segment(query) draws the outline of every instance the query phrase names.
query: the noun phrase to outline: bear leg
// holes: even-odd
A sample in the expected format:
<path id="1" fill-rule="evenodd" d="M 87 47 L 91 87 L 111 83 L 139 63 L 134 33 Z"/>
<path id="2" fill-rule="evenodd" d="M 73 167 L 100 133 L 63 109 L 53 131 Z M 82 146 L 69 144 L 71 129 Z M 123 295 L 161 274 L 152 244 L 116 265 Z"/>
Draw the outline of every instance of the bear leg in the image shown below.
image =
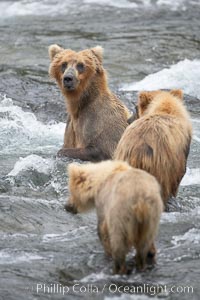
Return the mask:
<path id="1" fill-rule="evenodd" d="M 147 264 L 152 265 L 154 265 L 156 262 L 156 248 L 154 243 L 153 242 L 147 254 L 147 256 L 146 260 Z"/>
<path id="2" fill-rule="evenodd" d="M 147 257 L 148 252 L 149 248 L 150 247 L 146 247 L 148 246 L 143 244 L 138 247 L 136 247 L 136 267 L 138 271 L 144 271 L 145 269 Z"/>
<path id="3" fill-rule="evenodd" d="M 111 244 L 112 257 L 114 261 L 114 268 L 113 273 L 116 274 L 128 274 L 128 272 L 126 264 L 126 257 L 127 249 L 125 245 L 122 245 L 122 243 L 120 243 L 116 245 L 115 244 L 113 248 Z"/>
<path id="4" fill-rule="evenodd" d="M 62 148 L 62 149 L 58 151 L 57 156 L 60 157 L 68 157 L 76 159 L 80 159 L 84 161 L 95 161 L 93 162 L 109 159 L 110 157 L 102 152 L 98 149 L 91 147 L 87 147 L 89 148 Z"/>
<path id="5" fill-rule="evenodd" d="M 106 222 L 105 219 L 103 222 L 99 222 L 98 225 L 98 235 L 101 242 L 104 248 L 106 255 L 111 256 L 111 249 L 109 235 Z"/>
<path id="6" fill-rule="evenodd" d="M 119 258 L 114 258 L 114 266 L 113 273 L 115 274 L 124 275 L 122 274 L 127 274 L 128 272 L 126 265 L 125 258 L 126 257 L 121 258 L 117 257 Z"/>

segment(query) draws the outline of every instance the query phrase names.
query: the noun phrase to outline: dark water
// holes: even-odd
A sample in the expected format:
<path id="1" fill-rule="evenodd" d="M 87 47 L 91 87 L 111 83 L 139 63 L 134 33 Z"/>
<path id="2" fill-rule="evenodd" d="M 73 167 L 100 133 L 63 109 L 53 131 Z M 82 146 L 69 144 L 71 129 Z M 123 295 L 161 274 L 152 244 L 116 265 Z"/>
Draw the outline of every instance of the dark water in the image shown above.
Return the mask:
<path id="1" fill-rule="evenodd" d="M 200 138 L 199 130 L 200 126 L 200 5 L 200 1 L 168 0 L 130 1 L 126 0 L 108 1 L 76 0 L 64 1 L 46 1 L 22 0 L 24 1 L 0 1 L 0 164 L 1 168 L 0 179 L 0 300 L 58 299 L 128 299 L 145 300 L 154 295 L 153 287 L 163 286 L 163 290 L 158 288 L 156 298 L 175 299 L 200 299 L 199 279 L 200 275 Z M 105 257 L 96 233 L 96 217 L 94 212 L 89 214 L 72 216 L 64 211 L 63 207 L 68 195 L 66 165 L 73 160 L 60 161 L 55 159 L 55 154 L 62 145 L 66 115 L 63 98 L 55 84 L 48 77 L 49 60 L 47 53 L 48 46 L 53 43 L 57 43 L 67 48 L 78 50 L 99 45 L 105 47 L 104 66 L 108 70 L 110 86 L 131 109 L 138 96 L 131 90 L 161 88 L 183 88 L 186 94 L 186 104 L 191 114 L 194 130 L 194 136 L 188 163 L 187 173 L 182 182 L 177 199 L 170 205 L 170 212 L 163 214 L 157 243 L 158 251 L 157 267 L 142 273 L 133 272 L 129 277 L 112 276 L 112 262 Z M 144 285 L 143 293 L 138 295 L 133 293 L 133 287 Z M 123 285 L 129 293 L 121 293 Z M 64 285 L 66 294 L 62 295 Z M 115 292 L 116 286 L 121 291 Z M 152 286 L 151 292 L 147 286 Z M 188 294 L 187 287 L 191 287 Z"/>

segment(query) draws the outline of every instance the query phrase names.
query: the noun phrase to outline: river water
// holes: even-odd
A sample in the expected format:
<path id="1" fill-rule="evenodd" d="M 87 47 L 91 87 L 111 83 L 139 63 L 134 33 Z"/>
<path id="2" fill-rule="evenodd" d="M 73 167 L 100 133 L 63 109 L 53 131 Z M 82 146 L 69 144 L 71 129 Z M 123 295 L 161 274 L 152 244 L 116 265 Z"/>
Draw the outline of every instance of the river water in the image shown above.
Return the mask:
<path id="1" fill-rule="evenodd" d="M 200 92 L 200 1 L 196 0 L 136 0 L 81 0 L 22 0 L 14 1 L 0 1 L 0 198 L 0 300 L 59 299 L 93 299 L 148 300 L 155 290 L 148 291 L 147 286 L 166 286 L 166 290 L 159 290 L 154 299 L 200 299 L 199 279 L 200 275 Z M 47 52 L 48 46 L 53 43 L 77 50 L 100 45 L 105 48 L 104 65 L 109 72 L 109 85 L 131 109 L 136 99 L 137 90 L 164 88 L 182 88 L 185 93 L 186 104 L 190 112 L 194 130 L 194 134 L 186 174 L 182 181 L 177 199 L 169 207 L 170 212 L 163 213 L 157 242 L 158 254 L 156 267 L 143 273 L 134 272 L 129 276 L 112 276 L 112 262 L 106 258 L 96 233 L 96 216 L 94 212 L 84 215 L 73 216 L 65 212 L 63 207 L 68 195 L 66 165 L 73 160 L 62 161 L 55 158 L 56 153 L 62 145 L 66 116 L 63 97 L 57 87 L 48 77 L 49 58 Z M 130 288 L 140 285 L 146 286 L 142 293 L 136 296 Z M 60 289 L 66 285 L 66 295 L 63 296 Z M 128 287 L 130 293 L 122 293 L 122 287 Z M 193 288 L 187 292 L 188 286 Z"/>

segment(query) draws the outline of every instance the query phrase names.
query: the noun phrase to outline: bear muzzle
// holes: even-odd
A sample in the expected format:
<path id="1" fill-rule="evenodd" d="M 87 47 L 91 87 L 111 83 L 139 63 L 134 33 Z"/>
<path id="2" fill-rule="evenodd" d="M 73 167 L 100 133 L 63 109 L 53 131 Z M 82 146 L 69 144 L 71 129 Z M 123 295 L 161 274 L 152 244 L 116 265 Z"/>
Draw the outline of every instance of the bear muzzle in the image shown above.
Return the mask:
<path id="1" fill-rule="evenodd" d="M 71 68 L 64 74 L 63 79 L 63 84 L 64 88 L 70 91 L 73 90 L 75 90 L 78 84 L 78 80 L 76 76 L 75 70 L 72 68 Z"/>
<path id="2" fill-rule="evenodd" d="M 67 203 L 67 205 L 66 203 L 64 207 L 66 211 L 72 213 L 73 214 L 77 214 L 78 212 L 76 208 L 73 204 L 69 203 Z"/>

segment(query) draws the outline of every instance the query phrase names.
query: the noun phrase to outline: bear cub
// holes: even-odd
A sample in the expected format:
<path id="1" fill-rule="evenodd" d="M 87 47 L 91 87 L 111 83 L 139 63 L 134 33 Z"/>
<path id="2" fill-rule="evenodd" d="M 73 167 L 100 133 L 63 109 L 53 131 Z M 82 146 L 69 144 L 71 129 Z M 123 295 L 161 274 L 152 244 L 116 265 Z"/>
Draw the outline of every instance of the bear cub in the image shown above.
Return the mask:
<path id="1" fill-rule="evenodd" d="M 136 250 L 136 266 L 139 270 L 143 270 L 147 262 L 153 264 L 155 260 L 156 249 L 154 244 L 158 229 L 160 217 L 163 210 L 163 205 L 160 193 L 160 187 L 156 179 L 146 172 L 138 169 L 134 169 L 125 162 L 121 161 L 105 161 L 95 164 L 93 163 L 81 165 L 75 164 L 70 164 L 68 168 L 70 197 L 65 207 L 67 211 L 74 213 L 87 211 L 95 206 L 96 208 L 98 220 L 98 234 L 106 254 L 112 257 L 114 261 L 114 273 L 123 274 L 127 274 L 127 269 L 125 260 L 127 254 L 131 249 L 133 245 Z"/>
<path id="2" fill-rule="evenodd" d="M 180 182 L 186 171 L 186 165 L 189 152 L 192 134 L 192 128 L 189 115 L 183 103 L 183 94 L 181 90 L 172 90 L 169 92 L 157 90 L 159 91 L 143 92 L 139 93 L 138 108 L 138 112 L 139 118 L 127 127 L 120 140 L 115 152 L 114 158 L 117 160 L 123 160 L 128 162 L 132 167 L 142 169 L 155 176 L 161 186 L 162 192 L 162 197 L 165 205 L 171 196 L 176 196 Z"/>

